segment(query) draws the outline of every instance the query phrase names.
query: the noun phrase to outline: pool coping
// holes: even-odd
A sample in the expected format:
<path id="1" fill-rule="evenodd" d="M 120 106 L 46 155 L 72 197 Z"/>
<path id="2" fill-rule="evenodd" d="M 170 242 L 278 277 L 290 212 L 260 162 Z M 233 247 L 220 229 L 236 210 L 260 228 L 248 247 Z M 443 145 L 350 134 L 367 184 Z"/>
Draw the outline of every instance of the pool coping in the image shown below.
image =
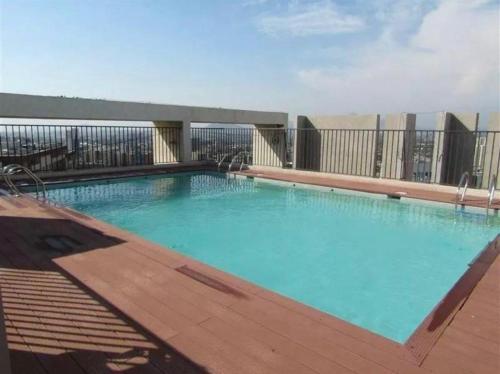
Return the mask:
<path id="1" fill-rule="evenodd" d="M 111 227 L 113 231 L 126 236 L 131 236 L 140 242 L 147 242 L 149 247 L 153 246 L 174 254 L 179 258 L 179 266 L 175 269 L 191 265 L 195 271 L 199 271 L 202 276 L 215 279 L 225 285 L 229 280 L 231 285 L 237 284 L 237 288 L 257 295 L 264 294 L 270 297 L 299 310 L 306 314 L 320 315 L 322 319 L 327 319 L 345 325 L 346 329 L 365 335 L 388 341 L 409 353 L 410 361 L 419 367 L 465 302 L 477 284 L 493 263 L 500 252 L 500 235 L 493 239 L 480 253 L 470 265 L 468 269 L 422 322 L 406 342 L 402 344 L 344 320 L 262 287 L 236 276 L 179 253 L 165 246 L 161 246 L 150 242 L 148 240 L 70 208 L 50 206 L 35 199 L 25 196 L 29 199 L 51 210 L 55 210 L 59 213 L 64 212 L 72 218 L 87 225 L 95 223 L 99 226 Z M 435 327 L 437 318 L 441 322 Z"/>

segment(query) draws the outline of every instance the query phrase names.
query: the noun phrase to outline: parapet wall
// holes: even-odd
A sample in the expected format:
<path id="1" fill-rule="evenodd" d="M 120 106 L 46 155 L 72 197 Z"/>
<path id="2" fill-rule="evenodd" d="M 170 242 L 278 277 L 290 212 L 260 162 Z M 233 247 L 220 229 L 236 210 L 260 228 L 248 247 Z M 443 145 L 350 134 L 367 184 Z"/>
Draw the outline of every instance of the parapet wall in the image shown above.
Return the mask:
<path id="1" fill-rule="evenodd" d="M 380 128 L 380 115 L 298 116 L 295 149 L 296 168 L 324 172 L 405 180 L 414 180 L 456 186 L 465 172 L 469 173 L 470 185 L 487 188 L 489 183 L 500 171 L 500 113 L 490 113 L 488 132 L 478 131 L 479 113 L 439 112 L 436 117 L 436 126 L 434 130 L 417 129 L 417 115 L 413 113 L 398 113 L 386 115 L 384 129 Z M 426 128 L 429 124 L 424 116 Z"/>
<path id="2" fill-rule="evenodd" d="M 498 174 L 500 171 L 500 112 L 495 112 L 490 114 L 488 125 L 488 131 L 499 131 L 486 139 L 486 143 L 484 146 L 484 155 L 480 155 L 484 158 L 484 172 L 482 182 L 482 188 L 488 188 L 490 179 L 496 176 L 496 190 L 500 189 L 500 177 Z"/>
<path id="3" fill-rule="evenodd" d="M 318 171 L 367 176 L 374 176 L 376 168 L 377 137 L 380 126 L 380 114 L 375 114 L 363 115 L 315 116 L 313 117 L 299 116 L 297 120 L 297 130 L 305 129 L 308 131 L 298 131 L 296 138 L 296 167 L 300 169 L 308 169 Z M 353 130 L 366 130 L 361 132 Z"/>
<path id="4" fill-rule="evenodd" d="M 474 161 L 476 148 L 479 113 L 459 113 L 443 112 L 437 114 L 437 119 L 436 132 L 434 136 L 434 144 L 432 169 L 434 172 L 432 176 L 432 182 L 439 184 L 457 185 L 463 173 L 467 171 L 472 176 L 474 173 Z"/>

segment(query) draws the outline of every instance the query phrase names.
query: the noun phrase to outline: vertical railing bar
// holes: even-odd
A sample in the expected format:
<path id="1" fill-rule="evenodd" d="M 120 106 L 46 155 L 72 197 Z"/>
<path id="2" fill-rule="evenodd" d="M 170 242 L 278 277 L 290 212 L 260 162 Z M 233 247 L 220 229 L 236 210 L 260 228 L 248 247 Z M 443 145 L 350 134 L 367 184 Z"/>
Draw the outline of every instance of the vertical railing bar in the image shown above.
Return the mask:
<path id="1" fill-rule="evenodd" d="M 368 157 L 369 153 L 368 149 L 369 143 L 369 133 L 368 133 L 365 131 L 363 131 L 363 143 L 364 155 L 365 159 L 363 171 L 364 175 L 367 175 L 368 173 L 367 169 L 368 167 Z"/>
<path id="2" fill-rule="evenodd" d="M 387 130 L 386 134 L 389 138 L 390 136 L 390 147 L 391 147 L 389 151 L 389 161 L 390 165 L 388 174 L 388 179 L 394 179 L 397 172 L 397 156 L 399 152 L 399 150 L 396 145 L 395 135 L 396 137 L 398 130 L 399 129 L 390 129 L 392 130 Z M 383 143 L 382 146 L 383 148 Z"/>
<path id="3" fill-rule="evenodd" d="M 493 139 L 491 149 L 490 162 L 488 176 L 488 180 L 486 184 L 486 189 L 490 185 L 492 177 L 492 173 L 493 163 L 494 158 L 493 158 L 495 146 L 496 146 L 496 141 L 495 143 L 497 133 L 495 131 L 493 134 Z M 500 175 L 498 175 L 498 169 L 497 171 L 497 178 L 499 178 L 500 180 Z M 500 160 L 500 151 L 499 153 L 499 162 Z M 485 146 L 488 144 L 486 140 Z M 497 167 L 498 168 L 498 164 Z"/>
<path id="4" fill-rule="evenodd" d="M 398 130 L 396 153 L 396 165 L 394 178 L 397 179 L 402 179 L 405 175 L 405 164 L 406 160 L 405 155 L 405 141 L 404 143 L 405 134 L 404 130 Z M 398 162 L 399 164 L 399 175 L 397 174 L 398 172 Z M 401 147 L 400 149 L 400 142 L 402 142 Z M 398 153 L 401 151 L 401 154 Z M 398 160 L 398 156 L 399 154 L 399 158 Z"/>
<path id="5" fill-rule="evenodd" d="M 344 169 L 346 153 L 345 140 L 345 130 L 341 129 L 339 129 L 340 135 L 339 140 L 341 144 L 340 151 L 341 149 L 341 157 L 339 158 L 340 164 L 341 162 L 340 169 L 340 174 L 345 174 L 345 167 Z"/>
<path id="6" fill-rule="evenodd" d="M 328 172 L 331 173 L 332 173 L 333 167 L 333 154 L 334 150 L 333 141 L 333 133 L 332 129 L 329 129 L 328 132 L 328 141 L 329 145 L 328 156 L 329 163 L 328 161 Z"/>

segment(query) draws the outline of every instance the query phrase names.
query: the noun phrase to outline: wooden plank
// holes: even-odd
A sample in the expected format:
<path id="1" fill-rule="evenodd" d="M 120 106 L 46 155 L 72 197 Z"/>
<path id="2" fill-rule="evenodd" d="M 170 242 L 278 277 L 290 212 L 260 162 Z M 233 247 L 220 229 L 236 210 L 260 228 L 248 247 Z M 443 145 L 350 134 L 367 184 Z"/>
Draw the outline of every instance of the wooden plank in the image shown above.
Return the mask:
<path id="1" fill-rule="evenodd" d="M 270 346 L 260 341 L 239 333 L 239 331 L 232 328 L 232 326 L 217 318 L 211 318 L 199 325 L 209 331 L 215 336 L 233 346 L 239 351 L 243 352 L 252 357 L 255 362 L 260 362 L 273 370 L 277 373 L 297 373 L 312 374 L 317 372 L 288 357 L 282 355 Z"/>
<path id="2" fill-rule="evenodd" d="M 492 367 L 480 361 L 473 359 L 451 348 L 441 345 L 437 345 L 431 352 L 421 366 L 437 373 L 450 374 L 464 373 L 473 374 L 498 374 L 498 367 Z"/>
<path id="3" fill-rule="evenodd" d="M 325 325 L 295 313 L 293 313 L 278 305 L 256 297 L 249 300 L 243 300 L 229 307 L 244 316 L 294 341 L 299 342 L 318 353 L 353 371 L 360 373 L 369 372 L 385 373 L 390 371 L 387 367 L 377 362 L 383 355 L 370 345 L 354 340 L 331 329 Z M 411 371 L 414 366 L 407 364 L 408 370 Z M 390 359 L 389 355 L 384 357 Z"/>

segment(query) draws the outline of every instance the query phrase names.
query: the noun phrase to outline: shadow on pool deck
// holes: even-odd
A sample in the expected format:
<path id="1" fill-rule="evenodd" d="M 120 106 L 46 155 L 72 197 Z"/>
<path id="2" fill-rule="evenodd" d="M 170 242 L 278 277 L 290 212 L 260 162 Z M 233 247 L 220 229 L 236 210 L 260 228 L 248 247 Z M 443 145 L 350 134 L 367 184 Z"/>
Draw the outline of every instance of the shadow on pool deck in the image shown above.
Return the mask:
<path id="1" fill-rule="evenodd" d="M 7 339 L 13 373 L 104 373 L 108 372 L 153 373 L 206 373 L 205 369 L 190 360 L 137 324 L 55 264 L 51 259 L 70 254 L 74 254 L 115 245 L 123 241 L 66 219 L 29 218 L 9 216 L 0 216 L 0 281 L 1 303 L 5 320 Z M 54 240 L 45 241 L 48 236 Z"/>

